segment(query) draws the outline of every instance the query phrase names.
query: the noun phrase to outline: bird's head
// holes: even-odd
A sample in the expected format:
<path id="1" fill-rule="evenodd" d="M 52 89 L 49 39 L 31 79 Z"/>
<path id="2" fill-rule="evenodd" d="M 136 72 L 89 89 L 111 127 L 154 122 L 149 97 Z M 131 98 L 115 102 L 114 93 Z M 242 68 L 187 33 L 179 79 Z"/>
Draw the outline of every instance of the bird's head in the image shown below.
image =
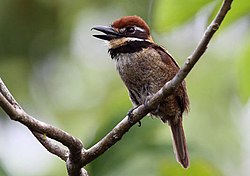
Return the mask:
<path id="1" fill-rule="evenodd" d="M 151 36 L 149 27 L 143 19 L 137 16 L 125 16 L 113 22 L 111 26 L 96 26 L 91 29 L 93 29 L 101 32 L 105 34 L 92 35 L 95 37 L 104 40 L 108 41 L 110 49 L 111 48 L 116 48 L 120 46 L 124 45 L 128 42 L 133 41 L 147 41 L 152 43 L 153 41 Z"/>

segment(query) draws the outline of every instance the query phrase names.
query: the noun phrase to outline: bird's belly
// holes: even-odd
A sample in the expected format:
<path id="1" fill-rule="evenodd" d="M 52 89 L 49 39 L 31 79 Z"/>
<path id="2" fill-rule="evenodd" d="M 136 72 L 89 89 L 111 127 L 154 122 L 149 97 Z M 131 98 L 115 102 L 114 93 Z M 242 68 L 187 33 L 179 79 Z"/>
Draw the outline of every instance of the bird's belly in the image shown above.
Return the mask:
<path id="1" fill-rule="evenodd" d="M 147 96 L 151 95 L 155 93 L 162 87 L 165 82 L 161 79 L 167 76 L 162 76 L 160 77 L 155 75 L 160 75 L 159 74 L 159 72 L 162 72 L 165 74 L 156 64 L 152 63 L 152 60 L 148 60 L 141 57 L 137 54 L 131 55 L 125 54 L 121 54 L 117 60 L 116 61 L 116 67 L 123 81 L 128 89 L 130 97 L 134 105 L 145 103 Z M 158 74 L 155 74 L 155 72 L 158 72 Z"/>

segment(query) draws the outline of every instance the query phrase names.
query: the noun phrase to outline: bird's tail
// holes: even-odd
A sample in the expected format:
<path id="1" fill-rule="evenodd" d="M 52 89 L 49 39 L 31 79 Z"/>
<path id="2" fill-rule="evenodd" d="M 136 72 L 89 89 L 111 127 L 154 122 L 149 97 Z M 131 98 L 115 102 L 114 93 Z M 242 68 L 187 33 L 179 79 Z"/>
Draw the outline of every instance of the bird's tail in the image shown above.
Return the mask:
<path id="1" fill-rule="evenodd" d="M 188 153 L 186 141 L 181 118 L 180 119 L 177 123 L 170 122 L 170 125 L 172 133 L 173 142 L 173 146 L 176 156 L 177 161 L 185 168 L 188 168 L 189 166 L 189 155 Z"/>

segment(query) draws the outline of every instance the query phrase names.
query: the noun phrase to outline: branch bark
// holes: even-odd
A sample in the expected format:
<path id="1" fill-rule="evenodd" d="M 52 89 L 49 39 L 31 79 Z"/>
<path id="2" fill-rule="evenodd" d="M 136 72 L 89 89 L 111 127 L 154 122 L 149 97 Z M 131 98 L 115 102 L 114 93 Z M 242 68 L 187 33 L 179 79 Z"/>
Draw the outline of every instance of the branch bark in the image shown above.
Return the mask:
<path id="1" fill-rule="evenodd" d="M 69 176 L 88 176 L 87 171 L 82 168 L 83 167 L 98 157 L 120 140 L 125 133 L 135 124 L 138 122 L 151 111 L 156 108 L 158 104 L 173 92 L 181 83 L 189 73 L 206 50 L 209 43 L 213 35 L 219 28 L 227 13 L 230 9 L 233 0 L 224 0 L 224 1 L 218 13 L 215 18 L 208 27 L 193 53 L 187 58 L 185 63 L 173 79 L 165 84 L 158 92 L 149 99 L 147 106 L 143 105 L 140 106 L 133 111 L 133 123 L 129 122 L 127 116 L 120 121 L 105 137 L 89 149 L 84 149 L 82 142 L 78 139 L 60 129 L 37 120 L 25 112 L 13 97 L 0 78 L 0 105 L 5 112 L 7 113 L 11 120 L 14 120 L 19 122 L 26 126 L 43 146 L 51 153 L 57 156 L 66 162 L 67 170 Z M 62 146 L 53 143 L 53 139 L 67 147 L 66 149 Z"/>
<path id="2" fill-rule="evenodd" d="M 43 146 L 51 153 L 57 156 L 66 162 L 66 164 L 68 171 L 68 175 L 71 176 L 79 175 L 80 176 L 88 176 L 87 173 L 80 165 L 82 158 L 81 152 L 85 150 L 81 141 L 64 131 L 51 125 L 49 125 L 34 118 L 25 112 L 17 102 L 4 84 L 0 77 L 0 105 L 4 111 L 8 114 L 11 120 L 17 121 L 21 123 L 26 126 Z M 55 140 L 61 143 L 69 149 L 64 148 L 54 143 L 53 143 L 51 139 Z"/>
<path id="3" fill-rule="evenodd" d="M 46 134 L 43 135 L 37 132 L 31 130 L 33 134 L 42 145 L 51 153 L 57 156 L 63 160 L 65 161 L 67 160 L 69 151 L 63 148 L 56 144 L 51 140 L 47 138 Z"/>

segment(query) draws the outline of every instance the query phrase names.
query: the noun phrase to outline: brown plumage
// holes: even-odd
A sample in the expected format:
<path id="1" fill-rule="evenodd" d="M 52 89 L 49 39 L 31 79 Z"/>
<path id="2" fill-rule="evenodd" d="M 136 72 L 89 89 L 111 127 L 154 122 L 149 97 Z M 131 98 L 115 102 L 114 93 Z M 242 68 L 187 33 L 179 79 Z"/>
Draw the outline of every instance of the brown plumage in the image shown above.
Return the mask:
<path id="1" fill-rule="evenodd" d="M 122 79 L 128 90 L 130 98 L 134 106 L 137 106 L 146 102 L 148 96 L 150 96 L 157 92 L 165 83 L 173 78 L 179 69 L 178 65 L 170 54 L 163 48 L 153 42 L 148 25 L 139 17 L 135 16 L 127 16 L 113 22 L 112 27 L 102 26 L 97 26 L 93 28 L 106 34 L 104 35 L 94 35 L 95 37 L 109 41 L 109 52 L 112 58 L 116 63 L 116 67 Z M 151 112 L 151 114 L 161 119 L 165 123 L 169 124 L 172 132 L 173 140 L 173 144 L 177 159 L 185 169 L 189 166 L 189 159 L 185 136 L 182 124 L 182 118 L 183 112 L 188 111 L 189 102 L 187 94 L 185 82 L 183 82 L 176 90 L 159 105 L 157 109 Z"/>

